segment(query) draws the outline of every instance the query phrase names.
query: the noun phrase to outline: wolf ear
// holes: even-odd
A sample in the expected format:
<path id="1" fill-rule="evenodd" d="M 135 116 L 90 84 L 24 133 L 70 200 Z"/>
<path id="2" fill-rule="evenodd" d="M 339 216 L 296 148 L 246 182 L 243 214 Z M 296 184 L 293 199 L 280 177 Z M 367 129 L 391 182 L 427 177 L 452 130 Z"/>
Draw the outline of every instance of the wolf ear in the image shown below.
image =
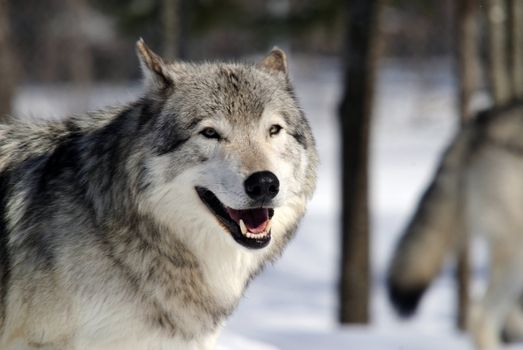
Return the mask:
<path id="1" fill-rule="evenodd" d="M 287 60 L 286 55 L 283 50 L 276 47 L 274 47 L 268 55 L 260 62 L 256 65 L 260 68 L 275 72 L 283 72 L 286 76 L 288 72 L 287 65 Z"/>
<path id="2" fill-rule="evenodd" d="M 147 46 L 141 37 L 136 44 L 136 48 L 140 63 L 144 76 L 146 86 L 150 88 L 166 88 L 173 85 L 172 79 L 167 72 L 166 65 L 161 57 L 155 53 Z"/>

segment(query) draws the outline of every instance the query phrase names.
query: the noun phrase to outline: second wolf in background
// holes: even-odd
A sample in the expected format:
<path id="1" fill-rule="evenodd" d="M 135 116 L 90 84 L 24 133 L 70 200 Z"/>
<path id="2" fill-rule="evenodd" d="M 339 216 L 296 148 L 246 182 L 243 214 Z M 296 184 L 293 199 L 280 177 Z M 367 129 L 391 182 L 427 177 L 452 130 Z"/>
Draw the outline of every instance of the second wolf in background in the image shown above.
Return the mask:
<path id="1" fill-rule="evenodd" d="M 519 103 L 507 108 L 484 113 L 460 131 L 444 154 L 434 177 L 419 203 L 416 211 L 399 243 L 391 264 L 388 277 L 389 296 L 400 314 L 407 316 L 414 312 L 425 290 L 441 269 L 446 257 L 455 253 L 455 248 L 467 237 L 466 232 L 483 234 L 487 239 L 490 252 L 490 272 L 487 290 L 481 301 L 474 307 L 469 319 L 469 328 L 478 349 L 495 349 L 499 347 L 503 327 L 517 337 L 523 336 L 523 317 L 519 303 L 523 290 L 523 105 Z"/>

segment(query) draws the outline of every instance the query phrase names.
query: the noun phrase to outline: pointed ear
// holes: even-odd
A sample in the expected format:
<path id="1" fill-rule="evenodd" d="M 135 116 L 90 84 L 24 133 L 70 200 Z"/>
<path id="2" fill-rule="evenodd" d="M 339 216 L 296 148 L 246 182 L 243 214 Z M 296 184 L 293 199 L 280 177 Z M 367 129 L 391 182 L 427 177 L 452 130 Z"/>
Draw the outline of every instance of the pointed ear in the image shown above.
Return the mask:
<path id="1" fill-rule="evenodd" d="M 286 75 L 288 74 L 286 53 L 285 55 L 284 51 L 276 47 L 274 47 L 268 55 L 260 62 L 256 65 L 260 68 L 275 72 L 281 72 Z"/>
<path id="2" fill-rule="evenodd" d="M 172 79 L 167 72 L 166 65 L 161 57 L 155 53 L 147 46 L 141 37 L 136 44 L 136 48 L 140 63 L 147 87 L 154 88 L 166 88 L 173 85 Z"/>

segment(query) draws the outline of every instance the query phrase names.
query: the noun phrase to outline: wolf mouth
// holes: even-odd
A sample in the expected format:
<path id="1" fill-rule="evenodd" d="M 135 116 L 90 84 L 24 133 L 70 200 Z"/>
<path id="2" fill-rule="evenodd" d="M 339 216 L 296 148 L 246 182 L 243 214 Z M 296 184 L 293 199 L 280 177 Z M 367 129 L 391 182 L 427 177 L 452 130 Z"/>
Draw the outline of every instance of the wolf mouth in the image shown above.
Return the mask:
<path id="1" fill-rule="evenodd" d="M 266 247 L 269 243 L 271 239 L 271 220 L 274 214 L 274 208 L 237 209 L 233 209 L 226 206 L 218 199 L 214 193 L 207 189 L 202 187 L 195 187 L 196 191 L 203 202 L 216 217 L 220 224 L 229 231 L 236 242 L 247 248 L 254 249 L 260 249 Z"/>

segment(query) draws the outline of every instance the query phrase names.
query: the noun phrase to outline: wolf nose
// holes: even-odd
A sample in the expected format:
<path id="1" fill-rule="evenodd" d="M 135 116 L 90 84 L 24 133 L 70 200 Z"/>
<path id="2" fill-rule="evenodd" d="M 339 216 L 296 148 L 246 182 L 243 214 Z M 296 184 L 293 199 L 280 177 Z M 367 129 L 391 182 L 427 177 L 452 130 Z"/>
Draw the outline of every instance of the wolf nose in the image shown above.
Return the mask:
<path id="1" fill-rule="evenodd" d="M 247 195 L 251 198 L 255 200 L 269 200 L 274 198 L 278 194 L 279 190 L 279 181 L 275 174 L 269 171 L 262 171 L 251 174 L 245 181 L 244 185 Z"/>

